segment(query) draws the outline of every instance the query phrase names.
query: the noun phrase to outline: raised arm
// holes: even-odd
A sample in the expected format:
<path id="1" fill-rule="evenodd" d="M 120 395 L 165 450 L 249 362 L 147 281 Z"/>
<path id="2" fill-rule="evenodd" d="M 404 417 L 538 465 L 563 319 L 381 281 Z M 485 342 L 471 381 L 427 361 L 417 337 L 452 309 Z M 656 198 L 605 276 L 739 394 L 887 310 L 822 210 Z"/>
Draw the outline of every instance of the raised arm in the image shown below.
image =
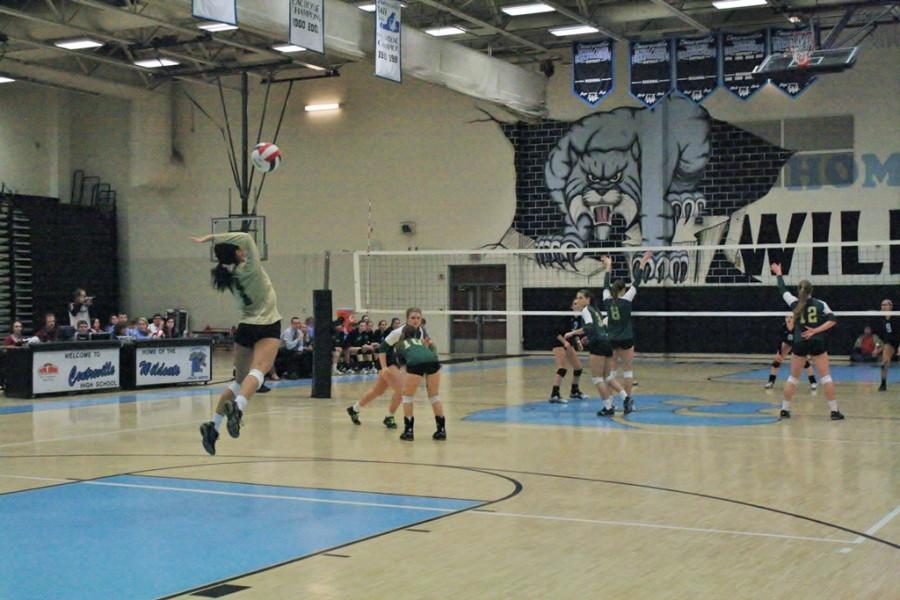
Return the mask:
<path id="1" fill-rule="evenodd" d="M 783 279 L 781 265 L 778 263 L 772 263 L 770 266 L 772 274 L 776 275 L 777 279 L 777 287 L 782 296 L 782 297 L 789 307 L 793 306 L 798 300 L 798 298 L 788 291 Z"/>
<path id="2" fill-rule="evenodd" d="M 259 265 L 259 252 L 256 244 L 252 236 L 244 232 L 224 232 L 226 233 L 210 234 L 200 237 L 191 237 L 192 241 L 198 243 L 213 242 L 214 244 L 221 243 L 232 244 L 237 246 L 244 251 L 248 265 L 255 267 Z"/>

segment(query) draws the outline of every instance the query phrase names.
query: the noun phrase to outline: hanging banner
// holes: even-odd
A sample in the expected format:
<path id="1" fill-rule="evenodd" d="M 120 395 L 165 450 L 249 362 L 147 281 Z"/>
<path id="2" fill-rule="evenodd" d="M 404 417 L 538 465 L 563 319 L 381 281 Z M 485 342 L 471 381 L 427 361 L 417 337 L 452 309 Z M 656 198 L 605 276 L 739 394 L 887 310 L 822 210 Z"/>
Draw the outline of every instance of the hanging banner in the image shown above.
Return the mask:
<path id="1" fill-rule="evenodd" d="M 676 70 L 676 89 L 695 102 L 700 103 L 714 91 L 718 85 L 718 41 L 717 36 L 712 35 L 699 38 L 680 38 L 676 40 L 675 60 Z"/>
<path id="2" fill-rule="evenodd" d="M 630 42 L 630 94 L 650 108 L 668 95 L 672 87 L 672 66 L 671 45 L 669 39 L 649 42 Z"/>
<path id="3" fill-rule="evenodd" d="M 797 97 L 802 93 L 816 80 L 815 76 L 802 69 L 797 69 L 788 73 L 780 73 L 769 80 L 783 92 L 792 97 Z M 770 35 L 771 54 L 790 54 L 798 30 L 771 28 Z"/>
<path id="4" fill-rule="evenodd" d="M 289 0 L 289 42 L 293 44 L 318 53 L 324 53 L 324 0 Z"/>
<path id="5" fill-rule="evenodd" d="M 237 26 L 236 0 L 192 0 L 192 15 L 195 17 L 221 22 Z"/>
<path id="6" fill-rule="evenodd" d="M 727 33 L 722 33 L 722 66 L 723 84 L 729 91 L 744 100 L 748 99 L 762 87 L 764 81 L 753 79 L 752 70 L 763 61 L 767 53 L 767 36 L 765 30 L 743 34 Z"/>
<path id="7" fill-rule="evenodd" d="M 579 42 L 573 42 L 573 93 L 582 100 L 591 106 L 595 106 L 614 90 L 614 44 L 612 40 L 599 40 L 601 41 Z"/>
<path id="8" fill-rule="evenodd" d="M 391 80 L 400 83 L 402 79 L 401 66 L 401 3 L 397 0 L 376 0 L 376 12 L 375 27 L 376 51 L 375 72 L 376 76 Z"/>

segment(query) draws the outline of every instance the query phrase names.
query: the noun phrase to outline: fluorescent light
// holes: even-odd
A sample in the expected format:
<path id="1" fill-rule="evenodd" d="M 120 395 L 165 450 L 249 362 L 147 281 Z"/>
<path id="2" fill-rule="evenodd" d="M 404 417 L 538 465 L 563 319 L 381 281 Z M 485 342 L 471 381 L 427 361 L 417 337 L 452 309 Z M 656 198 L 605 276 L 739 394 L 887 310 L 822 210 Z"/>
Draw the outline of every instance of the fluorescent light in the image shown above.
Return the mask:
<path id="1" fill-rule="evenodd" d="M 76 39 L 62 40 L 54 42 L 54 45 L 61 48 L 71 50 L 77 50 L 101 47 L 105 44 L 101 42 L 88 38 L 78 38 Z"/>
<path id="2" fill-rule="evenodd" d="M 512 16 L 517 16 L 552 12 L 556 10 L 552 7 L 542 3 L 532 3 L 530 4 L 525 4 L 513 5 L 501 7 L 501 11 Z"/>
<path id="3" fill-rule="evenodd" d="M 307 63 L 305 63 L 305 67 L 311 70 L 318 71 L 324 71 L 327 70 L 323 67 Z"/>
<path id="4" fill-rule="evenodd" d="M 4 76 L 0 76 L 0 84 L 13 82 L 16 80 L 15 79 Z"/>
<path id="5" fill-rule="evenodd" d="M 368 4 L 363 4 L 356 6 L 361 10 L 367 12 L 375 12 L 376 8 L 376 4 L 372 3 L 366 3 Z"/>
<path id="6" fill-rule="evenodd" d="M 306 51 L 306 48 L 298 46 L 293 44 L 286 43 L 272 46 L 272 49 L 284 53 L 290 53 L 301 52 Z"/>
<path id="7" fill-rule="evenodd" d="M 314 112 L 336 110 L 340 108 L 340 104 L 336 103 L 328 103 L 324 104 L 317 104 L 305 105 L 305 112 Z"/>
<path id="8" fill-rule="evenodd" d="M 444 27 L 437 27 L 426 29 L 425 28 L 424 32 L 430 35 L 437 37 L 457 35 L 466 33 L 466 31 L 459 27 L 455 26 L 446 26 Z"/>
<path id="9" fill-rule="evenodd" d="M 599 31 L 596 27 L 585 25 L 578 25 L 574 26 L 568 26 L 549 29 L 549 33 L 558 37 L 565 36 L 581 35 L 583 34 L 596 33 Z"/>
<path id="10" fill-rule="evenodd" d="M 198 25 L 198 28 L 210 32 L 220 32 L 238 29 L 238 26 L 226 23 L 216 22 L 211 22 Z"/>
<path id="11" fill-rule="evenodd" d="M 174 66 L 180 64 L 178 61 L 173 60 L 166 58 L 153 58 L 151 59 L 147 59 L 135 61 L 134 65 L 147 68 L 154 68 Z"/>
<path id="12" fill-rule="evenodd" d="M 721 10 L 728 9 L 767 5 L 767 0 L 719 0 L 712 3 L 714 7 Z"/>

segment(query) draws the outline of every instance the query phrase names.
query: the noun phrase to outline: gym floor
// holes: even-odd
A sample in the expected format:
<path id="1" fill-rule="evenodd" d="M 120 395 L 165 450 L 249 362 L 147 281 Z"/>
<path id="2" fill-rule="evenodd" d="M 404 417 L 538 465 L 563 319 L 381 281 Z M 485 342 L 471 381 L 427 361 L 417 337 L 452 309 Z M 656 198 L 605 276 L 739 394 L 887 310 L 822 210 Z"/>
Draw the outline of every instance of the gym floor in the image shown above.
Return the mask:
<path id="1" fill-rule="evenodd" d="M 636 362 L 636 413 L 607 420 L 594 415 L 600 405 L 586 375 L 581 386 L 593 398 L 560 406 L 545 402 L 554 368 L 548 355 L 445 365 L 441 393 L 448 415 L 448 441 L 433 441 L 431 411 L 419 390 L 415 443 L 402 442 L 381 424 L 388 397 L 373 402 L 362 412 L 362 426 L 353 426 L 344 410 L 372 384 L 374 376 L 336 378 L 333 400 L 311 399 L 308 381 L 275 382 L 271 393 L 252 398 L 240 439 L 220 438 L 217 456 L 208 456 L 200 446 L 198 425 L 208 419 L 222 385 L 20 401 L 0 399 L 0 598 L 148 598 L 184 596 L 250 598 L 499 598 L 886 599 L 900 591 L 900 401 L 900 370 L 895 365 L 887 393 L 878 393 L 878 367 L 840 365 L 833 370 L 845 422 L 830 422 L 825 401 L 802 382 L 789 421 L 777 419 L 784 366 L 774 390 L 763 390 L 767 372 L 762 362 L 643 359 Z M 227 361 L 217 360 L 217 378 L 228 378 Z"/>

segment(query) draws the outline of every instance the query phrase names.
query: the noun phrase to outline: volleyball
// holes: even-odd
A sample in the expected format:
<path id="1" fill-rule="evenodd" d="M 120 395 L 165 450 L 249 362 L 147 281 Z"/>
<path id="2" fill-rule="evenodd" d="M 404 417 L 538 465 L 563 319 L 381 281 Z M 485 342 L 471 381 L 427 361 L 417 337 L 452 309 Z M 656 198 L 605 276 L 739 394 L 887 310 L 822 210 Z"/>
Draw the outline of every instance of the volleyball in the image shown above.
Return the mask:
<path id="1" fill-rule="evenodd" d="M 280 164 L 282 158 L 280 150 L 275 144 L 269 143 L 260 143 L 255 146 L 252 152 L 251 159 L 255 168 L 264 173 L 272 172 L 277 169 Z"/>

